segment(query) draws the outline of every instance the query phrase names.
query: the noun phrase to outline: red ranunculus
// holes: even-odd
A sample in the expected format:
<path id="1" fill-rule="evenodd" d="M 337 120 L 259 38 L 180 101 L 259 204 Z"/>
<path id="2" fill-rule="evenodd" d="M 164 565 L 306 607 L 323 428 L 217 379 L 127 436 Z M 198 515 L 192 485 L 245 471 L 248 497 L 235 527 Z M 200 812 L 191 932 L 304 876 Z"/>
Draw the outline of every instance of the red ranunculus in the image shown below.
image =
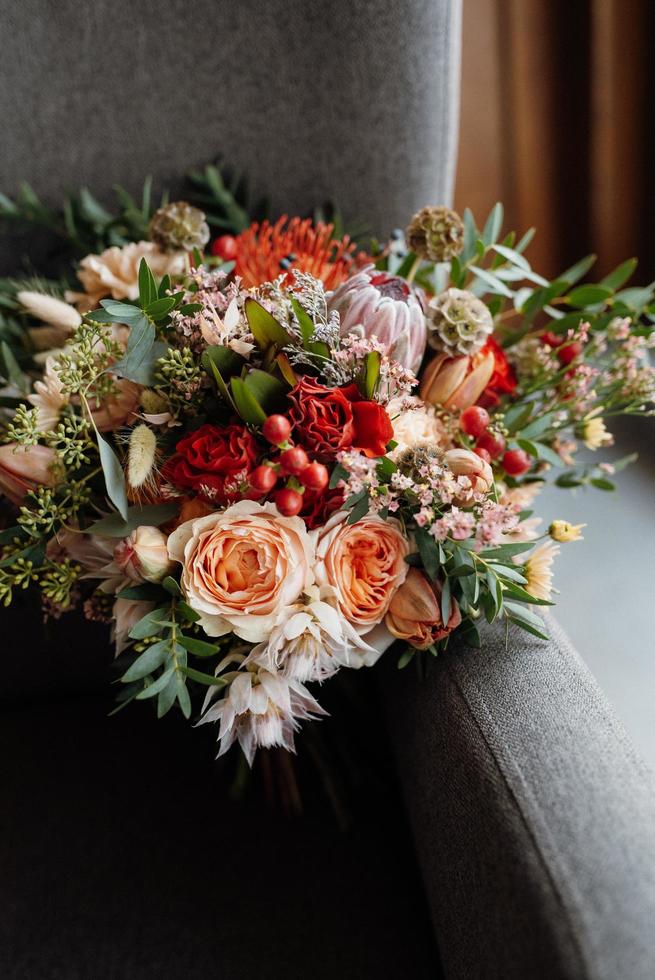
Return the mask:
<path id="1" fill-rule="evenodd" d="M 222 503 L 244 495 L 238 492 L 236 484 L 246 478 L 256 465 L 258 454 L 257 444 L 252 434 L 243 426 L 237 423 L 224 426 L 205 424 L 191 432 L 177 443 L 175 455 L 168 461 L 163 469 L 163 477 L 176 487 L 195 490 L 207 498 Z"/>
<path id="2" fill-rule="evenodd" d="M 393 428 L 385 408 L 372 401 L 363 399 L 356 385 L 352 384 L 344 388 L 329 388 L 308 377 L 303 377 L 288 395 L 293 406 L 288 415 L 294 426 L 294 439 L 298 442 L 319 460 L 328 461 L 334 458 L 337 452 L 351 447 L 362 451 L 369 457 L 385 455 L 387 443 L 393 438 Z"/>

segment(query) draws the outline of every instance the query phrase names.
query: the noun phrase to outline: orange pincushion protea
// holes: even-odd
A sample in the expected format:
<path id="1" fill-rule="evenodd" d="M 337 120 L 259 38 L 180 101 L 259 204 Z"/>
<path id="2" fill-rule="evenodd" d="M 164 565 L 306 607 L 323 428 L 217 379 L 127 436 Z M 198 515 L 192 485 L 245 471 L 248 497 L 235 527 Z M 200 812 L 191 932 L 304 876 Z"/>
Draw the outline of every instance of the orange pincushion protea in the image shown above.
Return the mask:
<path id="1" fill-rule="evenodd" d="M 290 218 L 284 215 L 273 225 L 268 222 L 254 223 L 236 238 L 235 272 L 242 278 L 244 286 L 251 287 L 273 280 L 286 271 L 298 269 L 322 280 L 327 290 L 336 288 L 350 276 L 355 266 L 369 260 L 368 256 L 354 256 L 356 246 L 347 235 L 341 240 L 331 238 L 335 225 L 318 222 L 314 225 L 311 219 Z"/>

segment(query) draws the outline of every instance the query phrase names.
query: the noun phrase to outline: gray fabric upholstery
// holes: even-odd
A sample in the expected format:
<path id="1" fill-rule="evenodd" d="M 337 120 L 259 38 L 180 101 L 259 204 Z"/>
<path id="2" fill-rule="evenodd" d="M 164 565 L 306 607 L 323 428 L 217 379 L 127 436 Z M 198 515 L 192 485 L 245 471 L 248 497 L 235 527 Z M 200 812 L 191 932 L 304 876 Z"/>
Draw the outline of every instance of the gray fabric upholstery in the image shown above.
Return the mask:
<path id="1" fill-rule="evenodd" d="M 0 0 L 3 52 L 0 68 L 0 116 L 3 122 L 3 150 L 0 165 L 0 189 L 12 194 L 20 180 L 26 180 L 47 197 L 57 201 L 64 187 L 85 184 L 103 196 L 117 182 L 137 191 L 146 173 L 152 173 L 160 187 L 219 154 L 250 175 L 254 191 L 270 194 L 273 211 L 306 211 L 332 197 L 348 219 L 364 219 L 380 235 L 403 223 L 417 207 L 451 198 L 457 137 L 461 0 L 360 0 L 356 3 L 315 0 L 139 0 L 97 0 L 83 5 L 75 0 Z"/>
<path id="2" fill-rule="evenodd" d="M 526 980 L 619 980 L 651 980 L 655 973 L 655 788 L 652 775 L 637 757 L 622 728 L 580 658 L 551 616 L 549 644 L 511 629 L 506 648 L 503 628 L 485 630 L 482 652 L 454 644 L 421 682 L 410 669 L 399 673 L 390 665 L 385 679 L 388 713 L 445 973 L 449 980 Z"/>

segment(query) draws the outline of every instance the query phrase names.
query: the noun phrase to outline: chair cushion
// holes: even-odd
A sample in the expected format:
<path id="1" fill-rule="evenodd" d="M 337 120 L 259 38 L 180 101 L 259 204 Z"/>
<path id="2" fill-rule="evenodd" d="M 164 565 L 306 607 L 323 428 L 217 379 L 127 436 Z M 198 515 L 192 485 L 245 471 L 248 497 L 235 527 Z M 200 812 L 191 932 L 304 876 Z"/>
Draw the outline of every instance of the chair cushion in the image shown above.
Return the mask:
<path id="1" fill-rule="evenodd" d="M 395 795 L 382 794 L 357 815 L 352 831 L 340 832 L 330 812 L 292 820 L 258 805 L 237 804 L 226 799 L 224 780 L 212 763 L 215 733 L 209 727 L 195 730 L 173 715 L 156 724 L 147 705 L 134 705 L 112 718 L 106 716 L 111 703 L 95 697 L 5 710 L 0 720 L 0 742 L 4 747 L 3 804 L 0 813 L 0 975 L 7 980 L 109 980 L 130 978 L 166 980 L 302 978 L 432 978 L 439 975 L 429 922 L 405 823 Z"/>

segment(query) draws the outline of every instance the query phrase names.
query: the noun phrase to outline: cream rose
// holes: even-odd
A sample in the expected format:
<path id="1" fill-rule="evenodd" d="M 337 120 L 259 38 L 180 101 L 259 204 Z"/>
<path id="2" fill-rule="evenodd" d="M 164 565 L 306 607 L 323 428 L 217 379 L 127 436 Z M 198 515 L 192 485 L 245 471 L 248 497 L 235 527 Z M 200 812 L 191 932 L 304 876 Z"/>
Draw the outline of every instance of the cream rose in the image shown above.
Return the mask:
<path id="1" fill-rule="evenodd" d="M 256 643 L 263 641 L 284 617 L 288 608 L 313 582 L 314 547 L 301 517 L 282 517 L 273 504 L 243 500 L 223 511 L 188 521 L 181 525 L 168 537 L 169 556 L 183 565 L 181 584 L 188 603 L 201 616 L 200 625 L 211 636 L 219 636 L 232 631 L 245 640 Z"/>
<path id="2" fill-rule="evenodd" d="M 315 532 L 317 565 L 315 571 L 318 584 L 332 586 L 335 591 L 340 611 L 361 635 L 374 628 L 384 618 L 395 592 L 405 579 L 408 569 L 405 559 L 409 546 L 398 521 L 389 517 L 386 521 L 376 516 L 367 516 L 352 524 L 347 524 L 348 513 L 339 512 L 330 519 L 323 529 Z"/>
<path id="3" fill-rule="evenodd" d="M 78 271 L 78 276 L 84 288 L 84 293 L 67 292 L 66 299 L 74 302 L 81 312 L 95 309 L 103 298 L 109 296 L 117 300 L 135 300 L 139 296 L 138 273 L 141 259 L 145 258 L 154 276 L 160 279 L 164 274 L 179 275 L 185 271 L 185 253 L 180 251 L 171 253 L 162 252 L 153 242 L 141 241 L 134 243 L 130 243 L 122 247 L 113 246 L 98 254 L 90 254 L 81 260 Z"/>

